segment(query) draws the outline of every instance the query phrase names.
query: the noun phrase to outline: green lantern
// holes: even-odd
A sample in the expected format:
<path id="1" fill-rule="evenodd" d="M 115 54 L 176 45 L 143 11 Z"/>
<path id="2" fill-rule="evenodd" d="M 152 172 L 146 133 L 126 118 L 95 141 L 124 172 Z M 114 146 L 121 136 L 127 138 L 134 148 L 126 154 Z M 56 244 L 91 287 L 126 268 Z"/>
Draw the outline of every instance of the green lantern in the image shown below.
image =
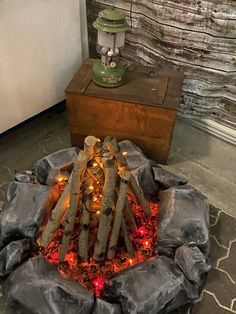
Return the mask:
<path id="1" fill-rule="evenodd" d="M 101 53 L 101 60 L 94 64 L 92 74 L 92 79 L 94 83 L 100 86 L 105 87 L 117 87 L 123 85 L 125 82 L 125 68 L 120 62 L 120 51 L 123 49 L 125 40 L 125 32 L 128 27 L 124 14 L 118 10 L 114 9 L 107 9 L 100 11 L 97 18 L 93 25 L 97 30 L 97 50 L 100 55 Z"/>

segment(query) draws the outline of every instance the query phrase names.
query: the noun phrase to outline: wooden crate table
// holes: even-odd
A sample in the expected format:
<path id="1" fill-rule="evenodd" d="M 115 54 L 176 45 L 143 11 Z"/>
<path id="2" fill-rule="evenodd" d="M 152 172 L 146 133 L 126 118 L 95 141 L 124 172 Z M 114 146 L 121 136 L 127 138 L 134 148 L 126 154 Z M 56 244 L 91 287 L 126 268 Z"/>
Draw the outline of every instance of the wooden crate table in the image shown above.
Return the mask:
<path id="1" fill-rule="evenodd" d="M 181 90 L 183 78 L 183 73 L 167 68 L 158 70 L 140 65 L 133 65 L 128 67 L 126 77 L 127 83 L 121 87 L 115 88 L 104 88 L 96 86 L 91 79 L 92 64 L 97 60 L 91 59 L 87 59 L 82 65 L 66 89 L 66 97 L 70 132 L 72 145 L 82 147 L 84 139 L 87 135 L 93 135 L 102 139 L 109 135 L 116 136 L 118 140 L 129 139 L 139 146 L 148 157 L 160 163 L 167 163 L 168 156 L 174 124 L 176 119 L 176 114 L 181 94 Z"/>

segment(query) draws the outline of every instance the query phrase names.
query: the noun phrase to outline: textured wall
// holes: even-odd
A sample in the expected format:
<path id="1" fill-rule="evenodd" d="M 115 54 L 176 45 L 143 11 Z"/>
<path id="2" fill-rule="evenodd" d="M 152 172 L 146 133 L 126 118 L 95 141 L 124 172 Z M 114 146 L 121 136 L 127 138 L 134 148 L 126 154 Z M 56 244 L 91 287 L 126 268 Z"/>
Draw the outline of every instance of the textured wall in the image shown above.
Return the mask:
<path id="1" fill-rule="evenodd" d="M 64 99 L 64 89 L 72 77 L 82 61 L 83 53 L 86 54 L 87 42 L 87 33 L 85 7 L 85 0 L 0 0 L 0 116 L 1 120 L 0 125 L 0 133 Z"/>
<path id="2" fill-rule="evenodd" d="M 210 0 L 206 1 L 196 0 L 133 0 L 132 11 L 132 27 L 127 35 L 124 56 L 126 60 L 139 62 L 149 65 L 161 66 L 165 64 L 172 65 L 185 72 L 186 76 L 183 87 L 183 95 L 180 107 L 180 114 L 190 117 L 201 117 L 213 119 L 232 128 L 236 128 L 236 0 Z M 96 34 L 92 27 L 92 22 L 99 10 L 109 6 L 114 6 L 123 10 L 127 16 L 129 24 L 131 25 L 130 14 L 131 2 L 123 0 L 89 0 L 87 4 L 89 27 L 90 54 L 94 55 Z"/>

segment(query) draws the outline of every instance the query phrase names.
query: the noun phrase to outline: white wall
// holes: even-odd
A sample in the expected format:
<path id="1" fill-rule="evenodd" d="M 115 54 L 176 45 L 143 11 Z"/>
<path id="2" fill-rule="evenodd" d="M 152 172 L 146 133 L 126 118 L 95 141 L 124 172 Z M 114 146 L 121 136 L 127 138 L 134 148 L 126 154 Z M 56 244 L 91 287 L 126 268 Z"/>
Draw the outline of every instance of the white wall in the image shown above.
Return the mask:
<path id="1" fill-rule="evenodd" d="M 14 126 L 28 118 L 57 103 L 64 99 L 64 90 L 84 58 L 88 55 L 87 40 L 87 31 L 85 7 L 85 0 L 0 0 L 0 133 Z"/>

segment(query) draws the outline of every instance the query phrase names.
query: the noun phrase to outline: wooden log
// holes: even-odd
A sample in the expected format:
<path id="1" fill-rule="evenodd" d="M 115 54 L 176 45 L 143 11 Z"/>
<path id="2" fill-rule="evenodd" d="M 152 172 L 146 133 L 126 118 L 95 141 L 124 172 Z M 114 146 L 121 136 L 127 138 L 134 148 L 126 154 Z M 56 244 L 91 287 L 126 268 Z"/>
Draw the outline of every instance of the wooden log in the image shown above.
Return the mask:
<path id="1" fill-rule="evenodd" d="M 59 226 L 65 213 L 68 208 L 68 206 L 70 199 L 70 190 L 72 175 L 71 175 L 58 201 L 56 205 L 52 211 L 51 216 L 49 219 L 41 236 L 40 245 L 46 247 L 51 242 L 57 229 Z"/>
<path id="2" fill-rule="evenodd" d="M 71 237 L 71 233 L 73 230 L 75 219 L 78 207 L 79 196 L 81 185 L 81 177 L 86 167 L 88 160 L 88 156 L 86 152 L 84 151 L 80 151 L 78 158 L 75 163 L 72 173 L 72 178 L 70 196 L 70 204 L 68 209 L 66 218 L 64 231 L 62 243 L 60 250 L 59 256 L 59 260 L 60 262 L 64 261 L 65 256 L 66 256 L 69 245 L 70 237 Z"/>
<path id="3" fill-rule="evenodd" d="M 118 196 L 117 202 L 116 203 L 114 220 L 113 224 L 112 231 L 109 243 L 108 250 L 107 258 L 109 259 L 113 259 L 115 255 L 117 247 L 118 240 L 123 216 L 123 211 L 126 201 L 126 197 L 127 189 L 129 184 L 131 173 L 127 170 L 121 177 L 121 181 Z"/>
<path id="4" fill-rule="evenodd" d="M 116 185 L 117 181 L 117 167 L 114 159 L 106 159 L 104 158 L 105 180 L 102 193 L 102 200 L 98 231 L 97 236 L 97 240 L 95 245 L 94 256 L 94 260 L 99 261 L 103 261 L 106 255 L 107 245 L 109 234 L 111 224 L 113 215 L 112 214 L 112 210 L 115 194 Z"/>
<path id="5" fill-rule="evenodd" d="M 97 142 L 97 138 L 93 136 L 87 136 L 84 141 L 84 152 L 85 150 L 87 154 L 91 157 L 94 155 L 95 151 L 95 146 Z"/>
<path id="6" fill-rule="evenodd" d="M 125 171 L 124 167 L 125 168 L 128 170 L 128 166 L 125 158 L 122 154 L 118 145 L 118 143 L 116 139 L 116 137 L 112 136 L 108 136 L 104 139 L 104 143 L 107 148 L 112 155 L 113 155 L 117 162 L 119 167 L 119 171 Z"/>
<path id="7" fill-rule="evenodd" d="M 126 168 L 128 171 L 128 165 L 125 158 L 122 154 L 119 148 L 117 141 L 115 137 L 109 137 L 111 136 L 104 138 L 104 143 L 112 155 L 114 156 L 118 163 L 119 169 L 122 173 Z M 143 210 L 146 216 L 150 216 L 151 215 L 151 211 L 149 207 L 149 205 L 145 198 L 144 194 L 140 187 L 138 185 L 133 175 L 131 175 L 130 182 L 130 186 L 136 198 Z"/>
<path id="8" fill-rule="evenodd" d="M 102 143 L 100 140 L 93 136 L 89 136 L 85 138 L 84 145 L 84 149 L 88 154 L 90 156 L 90 160 L 88 164 L 87 171 L 87 172 L 94 182 L 98 183 L 99 182 L 102 186 L 104 182 L 104 173 L 102 163 Z"/>
<path id="9" fill-rule="evenodd" d="M 130 186 L 137 200 L 142 208 L 144 212 L 147 217 L 151 215 L 151 211 L 149 207 L 149 205 L 145 198 L 144 194 L 140 187 L 138 185 L 134 177 L 132 175 L 130 181 Z"/>
<path id="10" fill-rule="evenodd" d="M 80 220 L 80 229 L 78 245 L 78 254 L 80 258 L 81 261 L 84 262 L 88 261 L 89 255 L 88 257 L 89 243 L 89 227 L 90 217 L 90 213 L 88 210 L 87 206 L 90 207 L 90 205 L 88 205 L 88 202 L 85 202 L 82 207 L 82 210 Z"/>
<path id="11" fill-rule="evenodd" d="M 134 215 L 131 207 L 128 200 L 126 198 L 126 201 L 124 211 L 124 216 L 126 224 L 128 224 L 129 227 L 131 232 L 133 233 L 137 231 L 137 227 Z"/>
<path id="12" fill-rule="evenodd" d="M 93 245 L 95 245 L 97 238 L 97 234 L 95 234 L 89 239 L 88 250 L 90 250 L 91 249 Z"/>
<path id="13" fill-rule="evenodd" d="M 88 261 L 89 239 L 90 220 L 92 207 L 91 205 L 92 201 L 92 194 L 94 190 L 94 182 L 96 185 L 98 181 L 102 181 L 101 176 L 103 179 L 104 175 L 103 171 L 98 164 L 94 168 L 95 156 L 100 156 L 101 148 L 101 144 L 96 137 L 92 136 L 86 136 L 84 143 L 84 148 L 90 160 L 87 165 L 86 174 L 90 174 L 85 176 L 84 183 L 85 188 L 83 190 L 83 203 L 80 220 L 80 229 L 78 243 L 78 254 L 82 262 Z"/>
<path id="14" fill-rule="evenodd" d="M 134 247 L 132 243 L 132 241 L 128 232 L 127 229 L 124 217 L 122 218 L 121 229 L 124 240 L 127 251 L 130 257 L 130 258 L 134 258 L 135 256 L 135 251 Z"/>

